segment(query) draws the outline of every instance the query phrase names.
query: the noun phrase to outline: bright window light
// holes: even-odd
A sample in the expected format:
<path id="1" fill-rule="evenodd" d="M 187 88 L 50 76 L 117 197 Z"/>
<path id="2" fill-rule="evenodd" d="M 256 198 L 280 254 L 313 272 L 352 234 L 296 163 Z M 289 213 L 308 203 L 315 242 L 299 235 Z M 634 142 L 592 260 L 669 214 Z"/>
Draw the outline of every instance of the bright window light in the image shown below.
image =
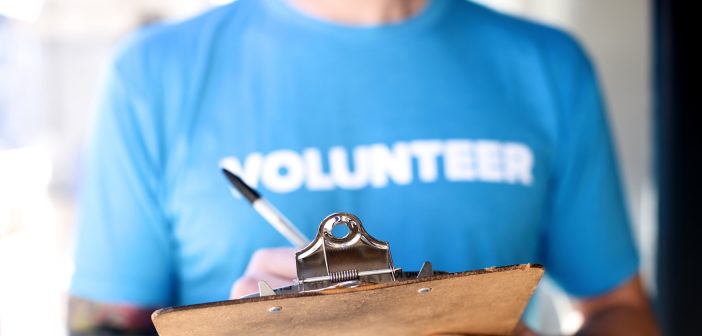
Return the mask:
<path id="1" fill-rule="evenodd" d="M 237 0 L 209 0 L 210 4 L 211 4 L 215 6 L 223 5 L 228 4 Z"/>
<path id="2" fill-rule="evenodd" d="M 37 20 L 41 11 L 44 1 L 45 0 L 0 0 L 0 15 L 20 20 L 32 22 Z"/>

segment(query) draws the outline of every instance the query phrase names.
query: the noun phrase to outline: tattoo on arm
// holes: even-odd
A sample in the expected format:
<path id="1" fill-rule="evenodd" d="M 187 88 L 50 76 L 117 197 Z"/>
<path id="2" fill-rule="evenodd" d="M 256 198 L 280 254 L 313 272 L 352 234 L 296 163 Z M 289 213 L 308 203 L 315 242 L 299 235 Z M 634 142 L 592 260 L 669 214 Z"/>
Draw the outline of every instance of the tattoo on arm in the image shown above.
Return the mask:
<path id="1" fill-rule="evenodd" d="M 68 310 L 68 328 L 71 336 L 95 336 L 142 335 L 157 335 L 150 318 L 151 314 L 156 308 L 146 308 L 123 304 L 113 304 L 101 303 L 70 296 Z"/>

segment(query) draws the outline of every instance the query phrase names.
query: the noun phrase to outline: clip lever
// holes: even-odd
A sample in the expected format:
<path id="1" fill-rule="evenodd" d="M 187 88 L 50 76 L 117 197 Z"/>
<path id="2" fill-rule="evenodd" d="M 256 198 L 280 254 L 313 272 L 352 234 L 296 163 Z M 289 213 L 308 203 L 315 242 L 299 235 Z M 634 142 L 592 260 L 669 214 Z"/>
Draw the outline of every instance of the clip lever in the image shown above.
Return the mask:
<path id="1" fill-rule="evenodd" d="M 355 215 L 348 213 L 334 213 L 324 219 L 320 225 L 317 235 L 311 243 L 296 254 L 298 281 L 301 291 L 307 291 L 329 287 L 341 282 L 358 280 L 362 282 L 377 283 L 395 281 L 395 275 L 400 269 L 394 268 L 388 243 L 374 238 L 365 231 L 360 220 Z M 332 231 L 334 227 L 339 225 L 345 225 L 348 229 L 348 233 L 342 237 L 336 237 Z"/>

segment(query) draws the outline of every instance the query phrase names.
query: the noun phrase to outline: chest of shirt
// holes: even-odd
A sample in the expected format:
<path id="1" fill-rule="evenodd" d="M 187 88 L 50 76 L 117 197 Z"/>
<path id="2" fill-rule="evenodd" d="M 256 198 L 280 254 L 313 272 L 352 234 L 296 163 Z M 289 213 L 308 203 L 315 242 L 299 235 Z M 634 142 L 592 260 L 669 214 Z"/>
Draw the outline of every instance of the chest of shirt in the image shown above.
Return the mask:
<path id="1" fill-rule="evenodd" d="M 267 49 L 259 59 L 251 55 L 214 66 L 199 96 L 188 99 L 192 124 L 176 138 L 177 148 L 172 156 L 169 198 L 177 234 L 191 251 L 239 248 L 244 252 L 264 246 L 285 245 L 284 241 L 255 214 L 244 201 L 232 200 L 218 168 L 219 159 L 232 156 L 245 180 L 261 190 L 306 232 L 312 232 L 322 217 L 334 211 L 352 211 L 371 222 L 382 223 L 378 236 L 392 238 L 402 232 L 402 240 L 446 245 L 450 254 L 472 255 L 470 259 L 497 263 L 504 244 L 533 256 L 536 244 L 523 244 L 525 235 L 536 241 L 544 215 L 554 143 L 549 98 L 539 87 L 516 87 L 532 69 L 506 71 L 483 59 L 456 60 L 456 55 L 421 56 L 430 63 L 391 51 L 330 59 L 321 54 L 313 60 L 300 59 L 293 50 L 283 54 Z M 413 253 L 400 247 L 395 254 L 411 263 Z M 453 232 L 448 240 L 435 232 L 442 226 Z M 440 263 L 447 256 L 435 255 Z"/>

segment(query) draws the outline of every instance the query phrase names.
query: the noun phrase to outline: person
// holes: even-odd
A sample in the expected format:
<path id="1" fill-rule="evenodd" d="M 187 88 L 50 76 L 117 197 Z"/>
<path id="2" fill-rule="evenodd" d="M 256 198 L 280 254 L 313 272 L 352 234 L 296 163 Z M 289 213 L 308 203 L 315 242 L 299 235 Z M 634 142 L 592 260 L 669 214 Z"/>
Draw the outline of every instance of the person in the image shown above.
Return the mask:
<path id="1" fill-rule="evenodd" d="M 69 323 L 75 333 L 149 330 L 149 314 L 158 307 L 222 300 L 255 291 L 260 278 L 277 287 L 295 278 L 291 247 L 245 201 L 233 199 L 218 166 L 225 156 L 241 175 L 310 236 L 325 216 L 338 210 L 357 214 L 370 234 L 390 242 L 395 264 L 406 269 L 419 268 L 423 260 L 431 260 L 437 270 L 458 271 L 532 262 L 543 264 L 548 274 L 577 300 L 585 318 L 582 334 L 655 335 L 655 324 L 638 276 L 638 259 L 631 237 L 604 109 L 592 66 L 577 42 L 562 31 L 495 12 L 475 3 L 459 0 L 241 0 L 184 22 L 147 27 L 123 44 L 112 66 L 92 146 L 81 207 Z"/>

